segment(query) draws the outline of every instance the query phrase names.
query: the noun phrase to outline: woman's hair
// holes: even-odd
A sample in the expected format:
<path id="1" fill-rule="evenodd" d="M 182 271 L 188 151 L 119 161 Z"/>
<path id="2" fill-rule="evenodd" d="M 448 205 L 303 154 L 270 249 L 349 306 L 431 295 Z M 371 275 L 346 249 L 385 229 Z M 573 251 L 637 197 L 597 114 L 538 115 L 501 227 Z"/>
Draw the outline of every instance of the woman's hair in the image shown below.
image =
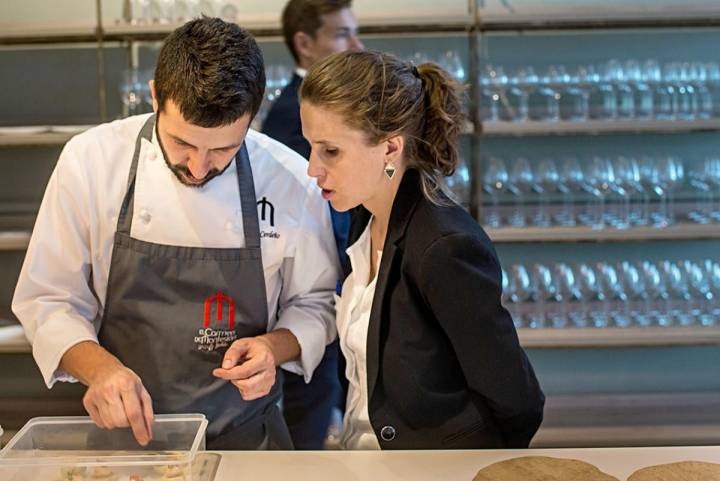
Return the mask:
<path id="1" fill-rule="evenodd" d="M 423 192 L 428 199 L 437 204 L 448 204 L 453 197 L 443 178 L 453 174 L 459 161 L 458 138 L 463 119 L 460 97 L 461 87 L 443 69 L 432 63 L 425 63 L 416 67 L 390 54 L 369 51 L 355 52 L 348 51 L 331 56 L 311 67 L 300 88 L 301 100 L 329 109 L 343 117 L 347 125 L 366 134 L 368 142 L 375 145 L 395 135 L 401 135 L 405 138 L 404 157 L 408 167 L 417 169 L 421 174 Z"/>

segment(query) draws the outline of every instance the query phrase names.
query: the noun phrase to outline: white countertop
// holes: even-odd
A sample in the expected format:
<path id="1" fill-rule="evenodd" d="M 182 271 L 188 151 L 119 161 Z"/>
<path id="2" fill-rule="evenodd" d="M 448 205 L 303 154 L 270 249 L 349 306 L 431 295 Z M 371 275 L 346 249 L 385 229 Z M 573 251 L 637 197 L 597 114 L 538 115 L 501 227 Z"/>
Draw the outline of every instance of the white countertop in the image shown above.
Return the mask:
<path id="1" fill-rule="evenodd" d="M 620 448 L 517 450 L 427 451 L 298 451 L 219 452 L 223 455 L 214 481 L 234 481 L 240 479 L 256 481 L 273 481 L 289 479 L 296 481 L 406 481 L 471 481 L 480 469 L 496 462 L 516 457 L 531 456 L 546 456 L 575 459 L 587 462 L 622 481 L 638 469 L 655 465 L 690 460 L 720 463 L 720 446 L 706 447 Z"/>

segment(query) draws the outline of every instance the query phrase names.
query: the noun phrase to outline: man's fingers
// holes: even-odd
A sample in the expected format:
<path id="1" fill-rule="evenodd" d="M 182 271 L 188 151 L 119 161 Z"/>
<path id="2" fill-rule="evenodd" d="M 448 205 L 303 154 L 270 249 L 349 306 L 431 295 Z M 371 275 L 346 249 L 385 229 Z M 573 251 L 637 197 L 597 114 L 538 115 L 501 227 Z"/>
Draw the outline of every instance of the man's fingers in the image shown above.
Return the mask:
<path id="1" fill-rule="evenodd" d="M 106 429 L 107 427 L 104 423 L 97 407 L 92 397 L 86 395 L 83 399 L 83 404 L 88 414 L 96 425 L 97 426 L 102 429 Z"/>
<path id="2" fill-rule="evenodd" d="M 224 356 L 221 368 L 225 369 L 229 369 L 236 365 L 240 363 L 241 359 L 246 355 L 249 349 L 249 345 L 246 341 L 241 339 L 234 342 L 227 350 Z"/>
<path id="3" fill-rule="evenodd" d="M 116 427 L 114 419 L 112 414 L 110 405 L 104 398 L 98 401 L 97 407 L 99 414 L 105 429 L 112 429 Z"/>
<path id="4" fill-rule="evenodd" d="M 141 386 L 141 391 L 140 395 L 142 403 L 143 415 L 149 435 L 149 439 L 153 439 L 153 433 L 154 413 L 152 405 L 152 400 L 149 394 L 145 388 Z"/>
<path id="5" fill-rule="evenodd" d="M 275 383 L 276 378 L 275 371 L 264 371 L 247 379 L 230 381 L 239 389 L 242 398 L 248 401 L 260 398 L 268 394 Z"/>
<path id="6" fill-rule="evenodd" d="M 213 374 L 217 377 L 228 380 L 238 380 L 247 379 L 261 372 L 265 369 L 264 363 L 260 360 L 256 358 L 251 358 L 246 360 L 241 364 L 230 369 L 214 369 Z"/>
<path id="7" fill-rule="evenodd" d="M 111 419 L 113 428 L 120 428 L 129 427 L 130 425 L 128 418 L 125 411 L 124 402 L 119 391 L 116 397 L 110 400 L 106 407 L 107 413 Z"/>
<path id="8" fill-rule="evenodd" d="M 148 444 L 150 437 L 144 415 L 143 407 L 138 390 L 134 389 L 123 390 L 120 394 L 125 416 L 136 439 L 140 445 L 144 446 Z"/>

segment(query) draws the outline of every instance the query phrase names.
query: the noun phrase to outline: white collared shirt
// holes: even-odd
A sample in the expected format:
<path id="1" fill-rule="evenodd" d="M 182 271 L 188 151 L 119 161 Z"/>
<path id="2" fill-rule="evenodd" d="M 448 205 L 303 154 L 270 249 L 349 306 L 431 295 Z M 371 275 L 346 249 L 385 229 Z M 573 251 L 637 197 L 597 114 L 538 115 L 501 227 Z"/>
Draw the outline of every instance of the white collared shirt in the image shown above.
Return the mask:
<path id="1" fill-rule="evenodd" d="M 98 126 L 71 139 L 64 148 L 46 189 L 11 306 L 33 347 L 33 355 L 49 388 L 57 381 L 76 381 L 58 368 L 61 357 L 70 347 L 84 340 L 96 341 L 104 306 L 117 217 L 126 191 L 128 174 L 137 135 L 149 115 L 140 115 Z M 250 130 L 245 139 L 252 168 L 257 200 L 268 202 L 258 206 L 262 255 L 269 313 L 268 331 L 286 327 L 296 336 L 301 348 L 301 359 L 281 367 L 305 376 L 307 382 L 323 356 L 325 346 L 335 338 L 333 294 L 339 274 L 337 255 L 328 208 L 315 183 L 306 173 L 307 161 L 292 150 L 260 133 Z M 225 248 L 245 247 L 235 162 L 201 189 L 182 185 L 167 166 L 155 135 L 152 141 L 143 140 L 138 166 L 131 237 L 153 243 L 194 247 Z"/>
<path id="2" fill-rule="evenodd" d="M 360 238 L 346 250 L 352 266 L 352 271 L 343 284 L 342 297 L 336 298 L 337 314 L 337 326 L 341 349 L 346 360 L 346 376 L 349 382 L 342 436 L 340 442 L 343 449 L 361 449 L 365 450 L 380 449 L 378 441 L 369 419 L 367 380 L 367 339 L 370 316 L 382 252 L 378 250 L 377 266 L 374 277 L 370 280 L 371 252 L 371 241 L 370 230 L 371 220 Z"/>

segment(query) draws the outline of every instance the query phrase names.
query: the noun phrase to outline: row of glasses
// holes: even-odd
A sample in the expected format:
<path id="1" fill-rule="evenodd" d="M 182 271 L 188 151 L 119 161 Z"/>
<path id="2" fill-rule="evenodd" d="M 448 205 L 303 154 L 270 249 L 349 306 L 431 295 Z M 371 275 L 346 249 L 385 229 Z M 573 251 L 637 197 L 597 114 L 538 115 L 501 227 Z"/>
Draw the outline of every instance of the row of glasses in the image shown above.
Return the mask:
<path id="1" fill-rule="evenodd" d="M 471 175 L 466 161 L 461 157 L 453 175 L 447 177 L 445 180 L 448 187 L 455 197 L 456 201 L 465 206 L 469 206 L 471 194 L 470 196 Z"/>
<path id="2" fill-rule="evenodd" d="M 481 185 L 490 202 L 484 202 L 482 223 L 492 228 L 537 226 L 542 227 L 562 226 L 567 227 L 582 225 L 597 229 L 611 228 L 624 229 L 635 226 L 652 226 L 660 228 L 676 223 L 675 193 L 685 183 L 685 165 L 682 159 L 671 155 L 633 157 L 628 155 L 606 156 L 597 155 L 582 162 L 576 157 L 570 156 L 559 159 L 545 157 L 531 164 L 529 159 L 522 156 L 507 160 L 491 155 L 484 164 Z M 716 164 L 718 176 L 709 181 L 710 174 L 704 174 L 703 181 L 708 188 L 717 189 L 716 181 L 720 183 L 720 160 Z M 508 196 L 512 197 L 512 207 L 509 211 L 499 201 Z M 691 217 L 691 221 L 700 222 Z"/>
<path id="3" fill-rule="evenodd" d="M 142 69 L 135 68 L 122 71 L 119 86 L 120 97 L 122 104 L 122 113 L 123 117 L 150 112 L 152 111 L 152 99 L 149 82 L 154 76 L 154 71 L 151 69 Z"/>
<path id="4" fill-rule="evenodd" d="M 486 121 L 511 121 L 516 122 L 539 121 L 554 122 L 559 120 L 582 122 L 591 119 L 605 120 L 630 119 L 694 120 L 711 118 L 720 115 L 720 64 L 713 62 L 670 62 L 662 64 L 652 59 L 641 61 L 632 59 L 622 62 L 615 58 L 598 65 L 580 65 L 575 67 L 552 65 L 538 72 L 533 66 L 522 66 L 509 75 L 503 66 L 488 64 L 481 70 L 478 80 L 481 91 L 481 117 Z"/>
<path id="5" fill-rule="evenodd" d="M 463 61 L 459 52 L 455 50 L 448 50 L 435 57 L 423 51 L 417 51 L 412 54 L 409 59 L 416 66 L 425 63 L 435 63 L 447 72 L 458 82 L 463 83 L 467 82 L 467 71 Z"/>
<path id="6" fill-rule="evenodd" d="M 518 328 L 584 328 L 670 326 L 712 326 L 720 324 L 720 264 L 710 259 L 698 262 L 687 260 L 673 261 L 669 260 L 632 262 L 622 261 L 615 264 L 607 262 L 570 264 L 558 263 L 553 265 L 535 264 L 531 266 L 516 263 L 502 273 L 502 301 Z"/>
<path id="7" fill-rule="evenodd" d="M 706 158 L 698 168 L 694 169 L 689 172 L 689 183 L 698 193 L 694 208 L 687 214 L 691 220 L 700 224 L 707 224 L 720 222 L 720 157 L 716 156 L 711 156 Z"/>
<path id="8" fill-rule="evenodd" d="M 238 10 L 234 2 L 229 0 L 125 0 L 124 9 L 124 20 L 133 25 L 164 24 L 181 23 L 203 15 L 211 17 L 219 17 L 229 20 L 237 20 Z"/>

